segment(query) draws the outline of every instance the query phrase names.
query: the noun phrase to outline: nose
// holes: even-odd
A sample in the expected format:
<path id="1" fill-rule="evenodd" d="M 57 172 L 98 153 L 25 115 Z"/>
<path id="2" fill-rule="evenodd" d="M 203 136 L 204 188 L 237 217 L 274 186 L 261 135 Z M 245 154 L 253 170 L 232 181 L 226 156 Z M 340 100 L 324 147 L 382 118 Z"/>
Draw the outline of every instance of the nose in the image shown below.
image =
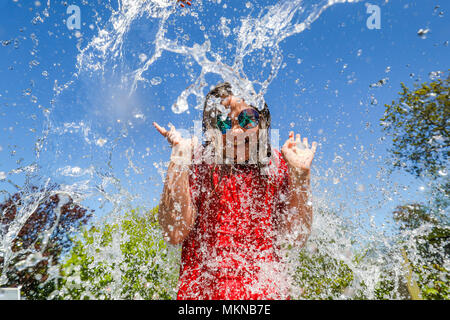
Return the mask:
<path id="1" fill-rule="evenodd" d="M 239 125 L 237 121 L 232 121 L 232 126 L 230 130 L 231 134 L 234 135 L 239 134 L 244 132 L 243 128 Z"/>

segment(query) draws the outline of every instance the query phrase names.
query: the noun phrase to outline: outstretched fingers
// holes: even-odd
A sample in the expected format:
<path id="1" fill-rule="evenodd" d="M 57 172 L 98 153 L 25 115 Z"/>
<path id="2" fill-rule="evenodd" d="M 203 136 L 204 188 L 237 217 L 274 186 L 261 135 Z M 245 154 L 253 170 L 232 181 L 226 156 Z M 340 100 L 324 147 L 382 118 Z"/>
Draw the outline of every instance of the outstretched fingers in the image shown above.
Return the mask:
<path id="1" fill-rule="evenodd" d="M 153 124 L 159 133 L 165 137 L 171 145 L 175 145 L 179 143 L 180 137 L 179 139 L 179 134 L 176 130 L 173 124 L 169 123 L 170 130 L 166 130 L 165 128 L 160 126 L 155 122 L 153 122 Z"/>
<path id="2" fill-rule="evenodd" d="M 159 133 L 165 137 L 168 135 L 168 131 L 163 127 L 159 126 L 154 120 L 153 124 L 155 128 L 156 128 Z"/>
<path id="3" fill-rule="evenodd" d="M 313 153 L 315 153 L 317 148 L 317 143 L 315 140 L 312 144 L 312 148 L 311 149 Z"/>
<path id="4" fill-rule="evenodd" d="M 306 147 L 304 148 L 309 148 L 308 142 L 308 138 L 306 137 L 304 137 L 303 140 L 303 145 Z"/>
<path id="5" fill-rule="evenodd" d="M 175 145 L 179 143 L 180 137 L 179 133 L 176 130 L 174 125 L 169 122 L 168 126 L 169 126 L 170 129 L 167 135 L 167 138 L 169 142 L 171 145 Z"/>
<path id="6" fill-rule="evenodd" d="M 288 146 L 290 147 L 299 143 L 303 144 L 305 148 L 310 149 L 311 149 L 312 152 L 315 153 L 317 148 L 317 143 L 315 140 L 310 147 L 307 136 L 302 138 L 304 139 L 301 139 L 301 135 L 299 133 L 295 134 L 294 135 L 294 131 L 290 131 L 289 133 Z M 295 135 L 295 139 L 294 137 Z"/>
<path id="7" fill-rule="evenodd" d="M 289 137 L 287 141 L 286 142 L 288 148 L 290 148 L 295 145 L 296 145 L 296 142 L 294 138 L 294 132 L 292 131 L 289 132 Z"/>

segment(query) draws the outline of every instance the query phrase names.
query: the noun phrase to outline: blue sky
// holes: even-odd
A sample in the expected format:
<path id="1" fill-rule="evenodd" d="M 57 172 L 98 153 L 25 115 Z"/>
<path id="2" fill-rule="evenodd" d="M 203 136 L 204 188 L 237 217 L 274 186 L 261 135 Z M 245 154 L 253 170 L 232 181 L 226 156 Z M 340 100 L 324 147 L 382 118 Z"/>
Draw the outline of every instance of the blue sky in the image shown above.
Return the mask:
<path id="1" fill-rule="evenodd" d="M 65 26 L 66 8 L 61 1 L 52 1 L 46 17 L 47 0 L 42 0 L 38 7 L 34 1 L 0 0 L 0 132 L 0 190 L 14 191 L 12 184 L 24 185 L 25 174 L 11 171 L 35 163 L 39 166 L 39 175 L 68 186 L 88 186 L 88 192 L 94 192 L 85 202 L 99 212 L 106 212 L 111 206 L 107 203 L 103 209 L 97 208 L 105 197 L 95 193 L 102 180 L 111 183 L 105 186 L 106 195 L 117 201 L 151 207 L 157 204 L 162 188 L 162 179 L 157 164 L 168 161 L 171 149 L 151 125 L 154 120 L 165 127 L 170 120 L 178 128 L 188 128 L 201 118 L 201 110 L 194 109 L 195 101 L 191 101 L 189 110 L 180 114 L 173 113 L 170 107 L 201 69 L 194 63 L 186 69 L 190 60 L 168 51 L 143 75 L 149 80 L 161 78 L 152 85 L 141 83 L 131 97 L 118 84 L 121 76 L 136 67 L 139 54 L 151 56 L 153 47 L 151 43 L 157 29 L 156 19 L 143 17 L 132 23 L 123 43 L 123 60 L 117 65 L 115 60 L 108 61 L 104 79 L 97 73 L 76 73 L 77 55 L 102 28 L 107 30 L 111 11 L 107 3 L 117 10 L 117 1 L 65 1 L 81 7 L 82 25 L 79 36 Z M 291 129 L 321 143 L 314 164 L 314 191 L 317 198 L 348 216 L 367 211 L 380 223 L 396 205 L 409 201 L 422 201 L 426 195 L 419 187 L 425 184 L 399 172 L 389 177 L 380 171 L 388 157 L 389 138 L 384 139 L 379 124 L 386 104 L 397 98 L 401 81 L 410 86 L 415 82 L 430 81 L 429 72 L 447 70 L 449 66 L 450 4 L 446 1 L 360 1 L 359 3 L 337 4 L 325 10 L 309 29 L 287 38 L 280 43 L 284 64 L 268 88 L 265 98 L 272 113 L 272 128 L 279 129 L 282 145 Z M 234 33 L 225 39 L 215 32 L 221 17 L 230 18 L 230 27 L 239 26 L 241 17 L 254 16 L 272 1 L 248 1 L 251 6 L 239 1 L 205 1 L 200 5 L 194 1 L 190 8 L 181 9 L 173 16 L 167 37 L 188 35 L 185 45 L 202 44 L 205 40 L 201 25 L 209 31 L 213 51 L 225 42 L 231 44 L 231 50 L 222 52 L 223 59 L 227 64 L 233 61 Z M 381 12 L 381 29 L 368 30 L 366 7 L 368 3 L 379 5 Z M 93 167 L 93 175 L 65 176 L 58 174 L 67 166 L 88 170 Z M 45 135 L 49 117 L 51 130 L 37 159 L 35 151 L 36 142 Z M 182 14 L 183 10 L 198 11 L 200 22 L 193 23 L 192 16 Z M 261 72 L 256 64 L 249 64 L 248 75 L 256 76 Z M 206 76 L 209 86 L 221 80 L 213 74 Z M 386 77 L 388 82 L 380 88 L 369 86 Z M 55 86 L 70 83 L 58 96 L 55 92 Z M 418 29 L 430 29 L 425 39 L 417 35 Z M 43 19 L 36 21 L 37 14 Z"/>

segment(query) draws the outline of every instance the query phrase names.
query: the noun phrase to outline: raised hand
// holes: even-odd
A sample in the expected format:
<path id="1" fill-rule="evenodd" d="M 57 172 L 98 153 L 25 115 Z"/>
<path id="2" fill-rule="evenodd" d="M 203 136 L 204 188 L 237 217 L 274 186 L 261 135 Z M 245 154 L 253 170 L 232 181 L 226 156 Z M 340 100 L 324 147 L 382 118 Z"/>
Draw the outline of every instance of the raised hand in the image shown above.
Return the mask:
<path id="1" fill-rule="evenodd" d="M 173 125 L 169 124 L 170 129 L 169 131 L 165 129 L 166 128 L 159 126 L 156 122 L 152 122 L 154 126 L 160 134 L 165 137 L 170 144 L 172 146 L 176 145 L 182 141 L 183 139 L 178 131 L 177 132 L 175 128 Z"/>
<path id="2" fill-rule="evenodd" d="M 179 164 L 190 164 L 191 160 L 192 151 L 198 143 L 198 139 L 195 135 L 192 139 L 187 139 L 183 138 L 173 125 L 169 124 L 170 130 L 166 130 L 165 128 L 160 126 L 155 122 L 152 122 L 154 126 L 159 133 L 167 139 L 172 148 L 171 160 Z"/>
<path id="3" fill-rule="evenodd" d="M 294 140 L 294 133 L 292 130 L 289 135 L 289 139 L 285 142 L 281 150 L 284 158 L 288 165 L 292 167 L 306 171 L 310 171 L 312 161 L 314 157 L 317 146 L 317 142 L 313 142 L 310 148 L 308 144 L 308 140 L 305 136 L 303 139 L 303 143 L 300 139 L 300 134 L 297 134 Z"/>

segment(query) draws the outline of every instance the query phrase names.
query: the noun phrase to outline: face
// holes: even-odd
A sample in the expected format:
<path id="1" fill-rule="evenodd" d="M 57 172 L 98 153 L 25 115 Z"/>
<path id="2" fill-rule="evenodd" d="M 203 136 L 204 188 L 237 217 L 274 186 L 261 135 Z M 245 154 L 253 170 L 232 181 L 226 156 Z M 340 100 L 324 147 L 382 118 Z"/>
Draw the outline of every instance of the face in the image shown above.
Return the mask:
<path id="1" fill-rule="evenodd" d="M 250 112 L 241 114 L 241 112 L 247 109 L 253 109 L 257 111 L 256 109 L 246 104 L 244 100 L 238 97 L 233 96 L 229 96 L 222 99 L 221 103 L 225 108 L 231 121 L 231 128 L 224 134 L 222 134 L 224 148 L 233 146 L 235 151 L 235 159 L 237 155 L 237 149 L 245 147 L 245 152 L 246 158 L 248 157 L 249 143 L 252 141 L 256 142 L 256 137 L 258 137 L 259 125 L 254 126 L 250 125 L 245 126 L 246 121 L 242 121 L 249 115 L 250 116 L 254 115 Z M 244 126 L 243 128 L 240 124 L 239 119 Z M 238 116 L 241 115 L 241 119 Z M 244 137 L 250 137 L 247 139 Z"/>

